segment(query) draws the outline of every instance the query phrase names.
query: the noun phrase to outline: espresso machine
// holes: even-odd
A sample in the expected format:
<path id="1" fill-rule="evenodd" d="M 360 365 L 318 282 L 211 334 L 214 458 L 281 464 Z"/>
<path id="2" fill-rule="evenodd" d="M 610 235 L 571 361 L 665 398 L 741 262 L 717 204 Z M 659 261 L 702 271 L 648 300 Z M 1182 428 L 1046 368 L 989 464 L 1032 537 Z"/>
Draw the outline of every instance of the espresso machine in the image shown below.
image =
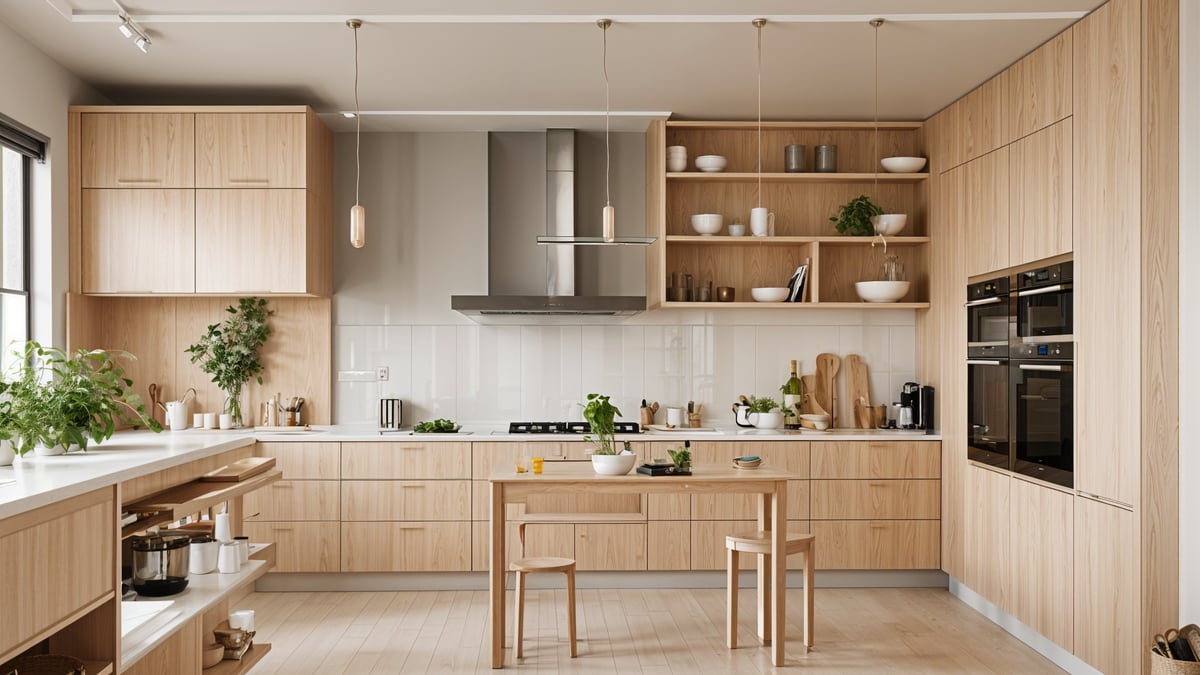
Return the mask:
<path id="1" fill-rule="evenodd" d="M 907 382 L 902 387 L 900 395 L 900 404 L 902 409 L 906 407 L 911 409 L 911 425 L 902 425 L 902 428 L 926 430 L 929 434 L 935 430 L 934 413 L 934 386 L 924 386 L 914 382 Z"/>

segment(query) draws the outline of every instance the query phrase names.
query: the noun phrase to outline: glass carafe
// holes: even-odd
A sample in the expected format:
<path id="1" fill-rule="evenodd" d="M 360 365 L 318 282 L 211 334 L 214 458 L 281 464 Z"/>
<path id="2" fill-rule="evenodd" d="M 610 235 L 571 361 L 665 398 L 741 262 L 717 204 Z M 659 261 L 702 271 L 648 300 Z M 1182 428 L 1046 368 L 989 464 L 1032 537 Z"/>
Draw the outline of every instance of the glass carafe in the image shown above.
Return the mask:
<path id="1" fill-rule="evenodd" d="M 906 279 L 904 264 L 900 259 L 898 255 L 892 254 L 884 255 L 884 261 L 881 266 L 880 271 L 880 280 L 887 281 L 905 281 Z"/>

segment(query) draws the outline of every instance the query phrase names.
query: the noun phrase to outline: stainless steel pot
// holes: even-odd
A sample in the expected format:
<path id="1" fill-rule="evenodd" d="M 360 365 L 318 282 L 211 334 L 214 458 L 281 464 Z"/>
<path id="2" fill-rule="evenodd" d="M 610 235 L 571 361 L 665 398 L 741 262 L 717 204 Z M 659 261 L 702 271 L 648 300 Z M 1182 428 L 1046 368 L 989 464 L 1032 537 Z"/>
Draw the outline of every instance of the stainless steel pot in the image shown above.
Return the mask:
<path id="1" fill-rule="evenodd" d="M 159 596 L 172 595 L 182 591 L 187 587 L 189 568 L 189 546 L 192 538 L 190 534 L 174 533 L 160 533 L 132 538 L 131 545 L 133 560 L 133 573 L 132 582 L 134 590 L 140 595 L 149 596 Z"/>

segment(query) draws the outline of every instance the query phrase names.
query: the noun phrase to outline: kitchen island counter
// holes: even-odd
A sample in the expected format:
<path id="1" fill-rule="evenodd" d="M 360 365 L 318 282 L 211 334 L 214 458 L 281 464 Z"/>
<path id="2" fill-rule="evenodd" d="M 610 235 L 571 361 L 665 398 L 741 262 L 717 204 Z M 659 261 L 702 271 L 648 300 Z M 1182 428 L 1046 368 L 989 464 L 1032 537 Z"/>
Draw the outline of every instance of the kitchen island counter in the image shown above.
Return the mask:
<path id="1" fill-rule="evenodd" d="M 310 431 L 275 433 L 255 433 L 253 437 L 259 441 L 283 442 L 290 441 L 325 442 L 446 442 L 562 442 L 583 441 L 584 434 L 546 434 L 508 433 L 507 425 L 486 423 L 478 424 L 466 423 L 458 433 L 451 434 L 439 433 L 417 434 L 408 429 L 380 432 L 377 428 L 367 425 L 346 425 L 312 426 Z M 639 434 L 616 434 L 616 441 L 646 442 L 703 441 L 898 441 L 941 440 L 940 433 L 928 434 L 921 430 L 838 429 L 821 432 L 807 430 L 795 431 L 786 430 L 768 431 L 735 427 L 717 427 L 712 430 L 647 431 Z M 206 432 L 190 430 L 186 434 Z"/>

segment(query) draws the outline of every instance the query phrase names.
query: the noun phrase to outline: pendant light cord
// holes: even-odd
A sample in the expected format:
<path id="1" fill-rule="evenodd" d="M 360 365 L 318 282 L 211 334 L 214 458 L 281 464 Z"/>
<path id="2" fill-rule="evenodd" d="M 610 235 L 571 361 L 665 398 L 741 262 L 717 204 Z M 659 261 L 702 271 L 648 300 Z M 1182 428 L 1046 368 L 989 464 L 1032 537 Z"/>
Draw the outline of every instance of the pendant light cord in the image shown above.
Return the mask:
<path id="1" fill-rule="evenodd" d="M 359 205 L 359 187 L 361 171 L 360 164 L 361 112 L 359 98 L 359 54 L 357 34 L 359 24 L 352 25 L 354 37 L 354 89 L 356 128 L 356 195 L 355 204 Z"/>
<path id="2" fill-rule="evenodd" d="M 753 23 L 757 32 L 757 59 L 756 64 L 757 86 L 757 176 L 756 205 L 762 207 L 762 95 L 762 29 L 766 22 L 766 19 L 755 19 Z"/>
<path id="3" fill-rule="evenodd" d="M 879 153 L 879 45 L 878 40 L 880 27 L 884 21 L 881 17 L 870 21 L 870 25 L 874 28 L 874 130 L 873 153 L 874 157 L 873 178 L 873 194 L 878 200 L 878 178 L 880 158 Z"/>
<path id="4" fill-rule="evenodd" d="M 610 128 L 610 106 L 609 79 L 607 69 L 607 31 L 611 23 L 608 19 L 601 23 L 602 33 L 602 69 L 605 86 L 605 122 L 606 126 L 605 133 L 606 187 L 606 206 L 611 205 L 610 186 L 610 144 L 609 140 Z"/>

